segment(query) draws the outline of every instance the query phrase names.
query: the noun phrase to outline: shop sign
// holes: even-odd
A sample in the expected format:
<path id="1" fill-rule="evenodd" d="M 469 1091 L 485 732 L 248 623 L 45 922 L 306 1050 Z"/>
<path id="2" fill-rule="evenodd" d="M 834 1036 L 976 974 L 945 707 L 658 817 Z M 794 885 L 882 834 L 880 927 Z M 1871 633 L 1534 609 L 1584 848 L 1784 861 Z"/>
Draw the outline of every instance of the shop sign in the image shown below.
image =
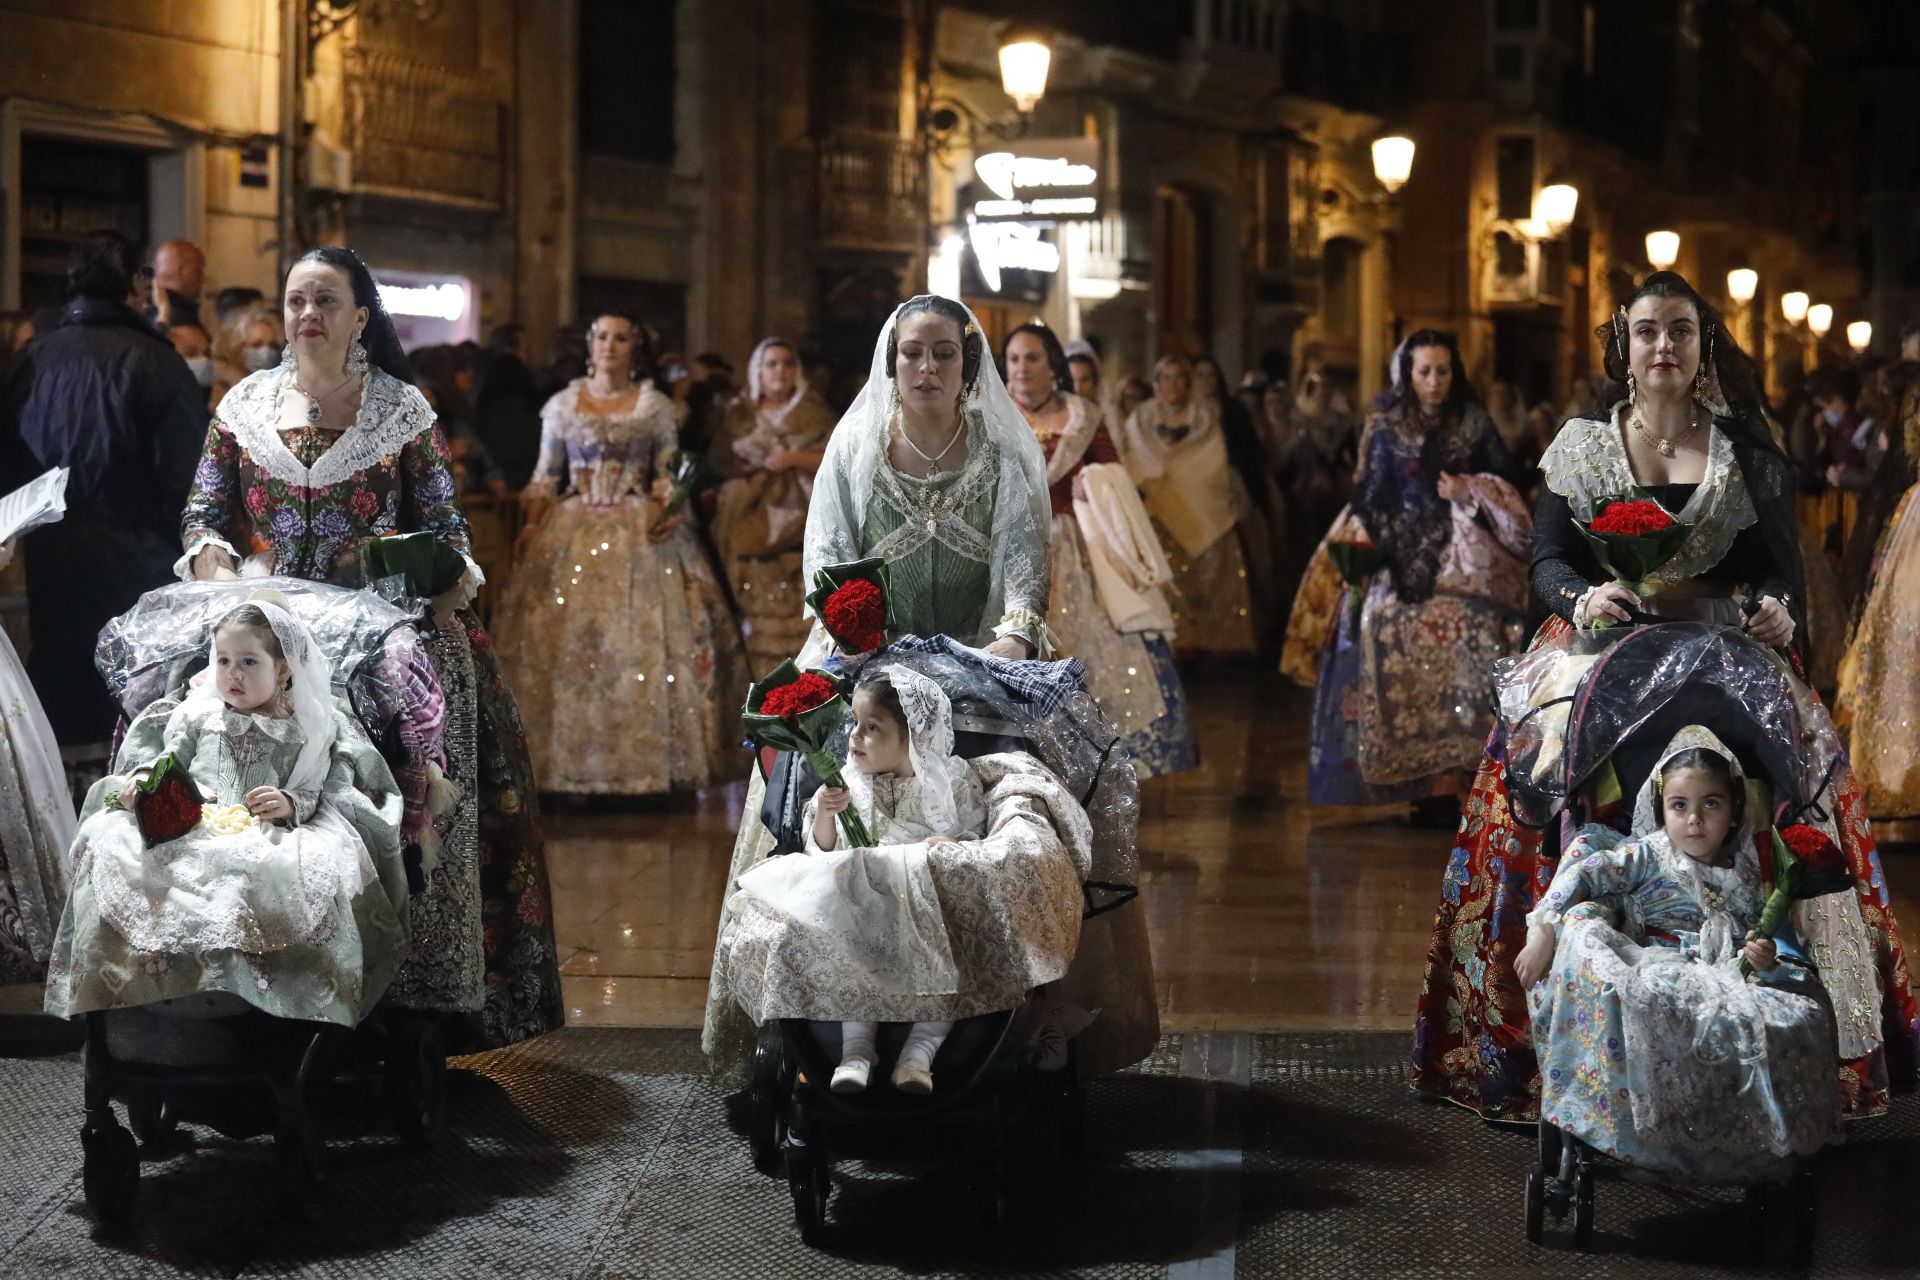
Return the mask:
<path id="1" fill-rule="evenodd" d="M 1099 169 L 1099 140 L 1083 138 L 1024 140 L 974 158 L 974 175 L 981 192 L 969 211 L 976 222 L 1049 222 L 1095 220 L 1101 216 L 1102 176 Z"/>

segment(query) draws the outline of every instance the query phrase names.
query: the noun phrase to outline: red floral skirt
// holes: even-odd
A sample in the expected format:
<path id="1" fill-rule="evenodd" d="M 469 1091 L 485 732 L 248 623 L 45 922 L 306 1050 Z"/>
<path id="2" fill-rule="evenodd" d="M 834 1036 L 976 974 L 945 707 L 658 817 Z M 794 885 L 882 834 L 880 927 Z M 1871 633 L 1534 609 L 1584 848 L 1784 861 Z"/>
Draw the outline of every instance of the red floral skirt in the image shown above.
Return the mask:
<path id="1" fill-rule="evenodd" d="M 1526 915 L 1550 884 L 1558 863 L 1558 846 L 1542 847 L 1554 828 L 1539 831 L 1515 823 L 1510 807 L 1504 739 L 1496 726 L 1463 808 L 1462 821 L 1446 866 L 1415 1024 L 1411 1077 L 1414 1089 L 1468 1106 L 1490 1119 L 1532 1123 L 1539 1115 L 1540 1082 L 1524 991 L 1513 972 L 1513 960 L 1526 942 Z M 1911 991 L 1907 963 L 1858 783 L 1844 763 L 1835 776 L 1835 823 L 1851 866 L 1883 991 L 1883 1045 L 1868 1056 L 1840 1063 L 1838 1075 L 1846 1113 L 1858 1116 L 1885 1111 L 1890 1087 L 1912 1087 L 1920 1054 L 1920 1014 Z M 1542 628 L 1533 646 L 1564 631 L 1569 624 L 1555 617 Z"/>

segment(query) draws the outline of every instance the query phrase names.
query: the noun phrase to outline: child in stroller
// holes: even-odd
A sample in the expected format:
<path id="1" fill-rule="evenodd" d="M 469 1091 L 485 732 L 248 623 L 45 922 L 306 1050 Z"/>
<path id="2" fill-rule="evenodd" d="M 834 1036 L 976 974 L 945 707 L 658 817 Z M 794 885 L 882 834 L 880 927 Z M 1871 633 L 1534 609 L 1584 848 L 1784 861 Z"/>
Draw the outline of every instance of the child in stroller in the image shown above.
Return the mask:
<path id="1" fill-rule="evenodd" d="M 227 613 L 213 628 L 210 665 L 178 706 L 157 705 L 133 724 L 118 757 L 119 772 L 95 785 L 86 805 L 75 847 L 75 888 L 58 930 L 46 997 L 47 1012 L 61 1017 L 212 991 L 228 992 L 273 1015 L 355 1025 L 392 977 L 403 948 L 406 881 L 399 850 L 400 797 L 389 769 L 358 724 L 334 703 L 329 660 L 279 596 L 265 593 Z M 209 798 L 204 812 L 185 813 L 157 840 L 147 813 L 191 794 L 185 785 L 141 797 L 148 771 L 168 761 Z"/>
<path id="2" fill-rule="evenodd" d="M 1576 1240 L 1585 1248 L 1594 1222 L 1591 1159 L 1597 1153 L 1644 1171 L 1705 1183 L 1794 1188 L 1802 1249 L 1810 1238 L 1811 1188 L 1803 1176 L 1803 1159 L 1838 1138 L 1841 1100 L 1834 1076 L 1839 1053 L 1833 1004 L 1789 914 L 1767 937 L 1756 931 L 1777 867 L 1772 827 L 1798 822 L 1807 841 L 1831 840 L 1832 820 L 1817 803 L 1834 767 L 1811 696 L 1763 648 L 1730 629 L 1680 622 L 1640 630 L 1590 660 L 1551 743 L 1520 732 L 1521 804 L 1540 801 L 1538 780 L 1551 776 L 1571 800 L 1561 818 L 1567 840 L 1551 883 L 1527 918 L 1530 938 L 1514 964 L 1529 1004 L 1541 1075 L 1540 1165 L 1527 1178 L 1527 1230 L 1538 1242 L 1546 1209 L 1574 1210 Z M 1630 837 L 1591 818 L 1615 785 L 1634 797 Z M 1803 908 L 1800 923 L 1827 927 Z"/>
<path id="3" fill-rule="evenodd" d="M 756 1024 L 781 1033 L 761 1040 L 750 1094 L 755 1162 L 769 1175 L 785 1169 L 802 1232 L 811 1237 L 824 1218 L 828 1149 L 917 1128 L 958 1130 L 971 1136 L 975 1189 L 984 1218 L 996 1223 L 1006 1203 L 1000 1118 L 1028 1095 L 1054 1105 L 1070 1144 L 1078 1132 L 1078 1077 L 1064 1041 L 1054 1071 L 1043 1070 L 1040 1028 L 1052 1021 L 1067 1038 L 1085 1027 L 1085 1011 L 1057 1008 L 1052 988 L 1072 965 L 1086 906 L 1130 888 L 1131 826 L 1138 785 L 1124 748 L 1091 710 L 1071 663 L 1003 663 L 949 642 L 906 638 L 865 663 L 852 745 L 871 752 L 857 714 L 880 687 L 895 690 L 902 704 L 911 776 L 879 777 L 878 758 L 855 759 L 848 785 L 880 848 L 820 850 L 815 823 L 829 794 L 814 794 L 805 807 L 811 855 L 774 857 L 741 876 L 720 941 L 722 972 L 735 999 Z M 909 1067 L 892 1089 L 833 1092 L 829 1080 L 861 1057 L 871 1069 L 904 1056 Z M 1103 822 L 1111 825 L 1113 858 L 1101 864 L 1093 843 Z M 941 1082 L 932 1097 L 919 1096 L 916 1071 L 928 1071 Z M 870 1050 L 863 1033 L 868 1019 L 883 1024 Z M 835 1024 L 856 1019 L 850 1044 Z M 946 842 L 924 843 L 934 831 L 952 833 Z M 944 1044 L 928 1034 L 952 1025 Z"/>
<path id="4" fill-rule="evenodd" d="M 296 1212 L 309 1212 L 321 1169 L 309 1104 L 321 1083 L 347 1076 L 371 1082 L 409 1141 L 428 1141 L 442 1123 L 444 1044 L 433 1021 L 377 1001 L 406 954 L 409 872 L 403 863 L 423 842 L 434 766 L 441 764 L 441 698 L 406 611 L 369 594 L 290 580 L 179 584 L 151 592 L 103 631 L 97 663 L 131 720 L 116 756 L 122 780 L 169 754 L 213 802 L 183 836 L 148 847 L 136 813 L 110 805 L 125 789 L 110 777 L 91 794 L 75 852 L 75 880 L 47 993 L 49 1012 L 86 1016 L 84 1183 L 90 1209 L 109 1224 L 131 1212 L 141 1167 L 136 1143 L 163 1140 L 183 1115 L 240 1138 L 272 1128 Z M 176 826 L 190 822 L 189 797 L 175 790 Z M 132 1135 L 116 1121 L 112 1101 L 125 1102 Z M 249 1102 L 268 1095 L 274 1103 L 270 1121 Z"/>

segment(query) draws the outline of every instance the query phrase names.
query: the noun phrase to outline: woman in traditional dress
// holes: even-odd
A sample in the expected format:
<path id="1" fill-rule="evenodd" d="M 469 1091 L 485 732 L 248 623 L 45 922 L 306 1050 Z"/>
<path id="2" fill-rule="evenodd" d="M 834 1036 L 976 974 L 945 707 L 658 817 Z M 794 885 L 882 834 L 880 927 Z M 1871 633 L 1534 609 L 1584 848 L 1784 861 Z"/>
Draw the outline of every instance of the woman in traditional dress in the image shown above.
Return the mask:
<path id="1" fill-rule="evenodd" d="M 1321 654 L 1308 781 L 1315 804 L 1354 804 L 1453 796 L 1462 792 L 1489 729 L 1487 670 L 1492 662 L 1518 648 L 1524 622 L 1529 516 L 1512 486 L 1497 474 L 1506 464 L 1500 441 L 1465 376 L 1452 335 L 1426 329 L 1411 336 L 1397 355 L 1400 373 L 1366 428 L 1367 449 L 1351 514 L 1384 561 L 1353 606 L 1343 608 Z"/>
<path id="2" fill-rule="evenodd" d="M 300 257 L 287 276 L 284 306 L 289 343 L 279 366 L 247 376 L 222 402 L 210 429 L 183 520 L 182 578 L 225 578 L 241 568 L 351 586 L 364 583 L 363 549 L 373 538 L 424 531 L 452 546 L 468 564 L 465 578 L 435 604 L 437 624 L 428 646 L 448 704 L 445 736 L 452 781 L 461 793 L 439 861 L 409 908 L 410 956 L 389 991 L 399 1005 L 460 1015 L 456 1043 L 478 1048 L 509 1044 L 561 1025 L 563 1015 L 532 769 L 520 718 L 488 634 L 466 603 L 484 578 L 471 560 L 467 522 L 455 503 L 445 440 L 425 399 L 407 379 L 407 363 L 368 268 L 348 249 L 323 246 Z"/>
<path id="3" fill-rule="evenodd" d="M 1215 403 L 1194 393 L 1192 363 L 1184 356 L 1168 355 L 1155 364 L 1153 397 L 1139 405 L 1125 421 L 1118 444 L 1122 459 L 1138 487 L 1175 574 L 1173 610 L 1180 651 L 1249 655 L 1257 649 L 1245 558 L 1238 532 L 1249 501 L 1231 463 Z"/>
<path id="4" fill-rule="evenodd" d="M 75 812 L 52 729 L 9 638 L 0 631 L 0 985 L 43 981 L 51 946 L 68 894 L 67 860 L 76 828 Z M 13 559 L 18 540 L 0 543 L 0 571 Z"/>
<path id="5" fill-rule="evenodd" d="M 542 442 L 533 478 L 523 494 L 528 518 L 513 576 L 496 612 L 500 651 L 518 689 L 542 789 L 562 793 L 649 795 L 704 788 L 729 778 L 741 765 L 738 713 L 745 686 L 745 654 L 726 595 L 683 510 L 671 510 L 677 420 L 673 402 L 644 378 L 643 337 L 632 318 L 606 313 L 591 325 L 589 371 L 548 400 L 542 412 Z"/>
<path id="6" fill-rule="evenodd" d="M 1920 460 L 1920 384 L 1904 390 L 1879 480 L 1897 477 L 1906 486 L 1877 549 L 1859 576 L 1871 585 L 1853 639 L 1839 670 L 1840 719 L 1851 731 L 1849 751 L 1868 809 L 1877 819 L 1920 820 L 1920 646 L 1914 639 L 1920 632 L 1920 501 L 1914 461 Z"/>
<path id="7" fill-rule="evenodd" d="M 1652 274 L 1612 322 L 1598 331 L 1615 388 L 1609 413 L 1568 421 L 1543 456 L 1544 489 L 1534 518 L 1533 599 L 1552 614 L 1534 641 L 1536 647 L 1570 627 L 1627 622 L 1629 606 L 1657 616 L 1741 625 L 1761 643 L 1782 647 L 1796 640 L 1802 583 L 1791 465 L 1765 426 L 1753 370 L 1716 313 L 1676 272 Z M 1472 1108 L 1491 1118 L 1530 1121 L 1538 1114 L 1540 1086 L 1525 997 L 1513 970 L 1530 908 L 1551 882 L 1561 850 L 1543 846 L 1543 833 L 1516 823 L 1508 796 L 1506 742 L 1496 730 L 1477 774 L 1445 872 L 1414 1032 L 1413 1087 Z M 1844 761 L 1833 779 L 1831 812 L 1860 893 L 1833 909 L 1858 908 L 1867 955 L 1814 948 L 1814 958 L 1836 1006 L 1848 1111 L 1861 1115 L 1885 1109 L 1889 1081 L 1911 1080 L 1915 1036 L 1920 1033 L 1904 955 L 1859 787 Z M 1674 557 L 1636 593 L 1609 578 L 1573 521 L 1587 518 L 1595 502 L 1626 497 L 1634 486 L 1649 491 L 1690 530 Z M 1751 599 L 1755 613 L 1743 615 L 1741 599 Z"/>
<path id="8" fill-rule="evenodd" d="M 1148 777 L 1197 768 L 1198 758 L 1184 690 L 1171 653 L 1172 615 L 1159 588 L 1137 575 L 1132 556 L 1121 557 L 1104 531 L 1110 527 L 1134 530 L 1129 546 L 1155 537 L 1113 446 L 1096 403 L 1069 391 L 1067 357 L 1053 331 L 1030 323 L 1012 330 L 1002 348 L 1008 388 L 1046 455 L 1052 512 L 1049 545 L 1051 580 L 1049 622 L 1062 654 L 1079 658 L 1087 669 L 1088 687 L 1107 719 L 1123 733 L 1139 767 Z"/>
<path id="9" fill-rule="evenodd" d="M 924 294 L 902 303 L 879 332 L 868 381 L 830 438 L 807 519 L 804 570 L 878 556 L 889 565 L 889 635 L 946 636 L 1006 659 L 1048 656 L 1049 514 L 1045 461 L 1031 429 L 1005 390 L 976 319 L 961 303 Z M 1150 1052 L 1158 1032 L 1144 924 L 1136 902 L 1087 921 L 1075 970 L 1092 978 L 1075 991 L 1084 1008 L 1102 1010 L 1082 1060 L 1094 1071 L 1113 1070 Z M 755 1033 L 725 980 L 721 960 L 730 916 L 723 908 L 701 1046 L 726 1077 L 742 1070 Z M 776 841 L 760 818 L 767 786 L 754 770 L 728 880 L 729 887 L 772 852 Z M 827 657 L 830 645 L 817 625 L 802 654 L 810 663 Z"/>
<path id="10" fill-rule="evenodd" d="M 1194 395 L 1212 408 L 1226 443 L 1229 460 L 1245 500 L 1237 528 L 1247 574 L 1248 594 L 1260 647 L 1270 651 L 1284 624 L 1279 565 L 1287 552 L 1283 525 L 1285 508 L 1262 437 L 1247 406 L 1232 392 L 1221 364 L 1209 353 L 1193 361 Z"/>
<path id="11" fill-rule="evenodd" d="M 728 478 L 720 487 L 711 529 L 744 622 L 750 670 L 757 677 L 798 652 L 809 630 L 801 571 L 801 548 L 808 505 L 834 422 L 831 410 L 803 376 L 797 348 L 784 339 L 769 337 L 757 345 L 749 361 L 746 392 L 730 403 L 713 450 L 717 468 Z"/>

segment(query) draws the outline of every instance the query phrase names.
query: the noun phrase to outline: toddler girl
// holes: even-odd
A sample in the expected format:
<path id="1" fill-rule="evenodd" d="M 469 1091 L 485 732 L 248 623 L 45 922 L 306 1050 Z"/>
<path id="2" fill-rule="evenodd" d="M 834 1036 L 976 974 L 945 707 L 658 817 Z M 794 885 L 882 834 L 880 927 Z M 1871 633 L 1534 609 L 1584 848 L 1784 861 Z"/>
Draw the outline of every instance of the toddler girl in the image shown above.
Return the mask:
<path id="1" fill-rule="evenodd" d="M 808 857 L 772 858 L 740 878 L 741 889 L 817 935 L 831 935 L 845 963 L 926 996 L 955 992 L 958 975 L 928 860 L 929 846 L 984 836 L 987 814 L 981 782 L 966 761 L 953 755 L 952 711 L 948 696 L 929 678 L 897 665 L 862 680 L 854 692 L 845 789 L 822 787 L 807 804 Z M 950 1021 L 914 1022 L 891 1078 L 895 1089 L 925 1094 L 932 1090 L 931 1062 L 952 1026 Z M 835 1093 L 866 1089 L 875 1057 L 875 1021 L 842 1021 L 841 1060 L 830 1084 Z M 849 850 L 831 876 L 816 874 L 816 860 L 841 848 L 837 816 L 851 805 L 864 817 L 875 846 L 860 856 Z"/>
<path id="2" fill-rule="evenodd" d="M 406 886 L 399 850 L 400 797 L 388 767 L 358 726 L 332 700 L 330 664 L 279 596 L 265 593 L 228 612 L 213 627 L 209 668 L 193 679 L 183 702 L 156 704 L 131 725 L 117 761 L 122 771 L 95 784 L 86 802 L 73 854 L 73 888 L 56 937 L 45 1008 L 57 1016 L 138 1005 L 204 991 L 230 991 L 272 1014 L 355 1025 L 380 994 L 401 957 Z M 137 817 L 141 781 L 162 755 L 171 756 L 208 800 L 203 819 L 183 835 L 148 846 Z"/>
<path id="3" fill-rule="evenodd" d="M 1750 932 L 1766 901 L 1741 772 L 1731 752 L 1707 729 L 1691 725 L 1674 737 L 1637 800 L 1633 839 L 1590 825 L 1568 847 L 1547 893 L 1528 916 L 1529 941 L 1514 963 L 1529 1000 L 1542 1080 L 1541 1119 L 1626 1162 L 1708 1181 L 1735 1183 L 1767 1177 L 1784 1157 L 1808 1154 L 1836 1137 L 1840 1098 L 1835 1085 L 1836 1035 L 1831 1009 L 1810 967 L 1790 938 L 1762 939 Z M 1754 971 L 1751 984 L 1740 972 L 1743 957 Z"/>

